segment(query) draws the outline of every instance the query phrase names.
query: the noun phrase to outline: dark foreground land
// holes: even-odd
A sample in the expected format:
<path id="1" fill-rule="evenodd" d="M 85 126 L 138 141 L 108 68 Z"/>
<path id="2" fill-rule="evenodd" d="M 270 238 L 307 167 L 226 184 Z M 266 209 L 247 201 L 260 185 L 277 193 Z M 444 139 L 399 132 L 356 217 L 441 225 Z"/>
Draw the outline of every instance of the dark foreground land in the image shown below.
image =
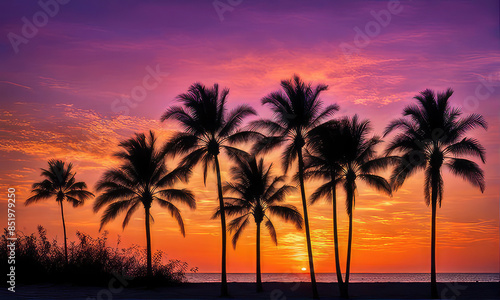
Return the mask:
<path id="1" fill-rule="evenodd" d="M 10 293 L 4 287 L 0 293 L 0 299 L 118 299 L 219 299 L 220 284 L 216 283 L 187 283 L 179 286 L 148 289 L 144 288 L 122 288 L 118 282 L 112 282 L 110 288 L 73 286 L 69 285 L 24 285 L 16 287 L 16 293 Z M 350 295 L 352 299 L 426 299 L 430 298 L 430 288 L 428 283 L 351 283 L 350 288 Z M 297 299 L 311 299 L 310 283 L 271 283 L 264 283 L 264 293 L 255 293 L 255 285 L 251 283 L 229 283 L 229 289 L 232 299 L 267 299 L 274 300 Z M 442 299 L 500 299 L 500 283 L 440 283 L 438 286 Z M 328 283 L 319 283 L 318 286 L 321 299 L 338 299 L 338 290 L 336 284 Z"/>

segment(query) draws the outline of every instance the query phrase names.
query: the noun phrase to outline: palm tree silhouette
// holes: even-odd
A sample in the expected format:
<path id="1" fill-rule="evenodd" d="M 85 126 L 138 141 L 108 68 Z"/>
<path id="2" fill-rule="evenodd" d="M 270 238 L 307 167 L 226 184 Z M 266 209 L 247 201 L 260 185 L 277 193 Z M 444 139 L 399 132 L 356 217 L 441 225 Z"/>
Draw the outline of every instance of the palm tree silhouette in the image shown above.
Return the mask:
<path id="1" fill-rule="evenodd" d="M 181 164 L 184 168 L 191 169 L 200 162 L 203 164 L 205 186 L 209 164 L 213 165 L 216 171 L 219 204 L 219 208 L 222 212 L 221 217 L 222 243 L 221 297 L 228 297 L 226 266 L 226 227 L 223 195 L 219 157 L 222 148 L 229 156 L 241 151 L 229 145 L 236 142 L 246 141 L 251 138 L 259 136 L 256 132 L 248 131 L 237 131 L 246 116 L 257 114 L 252 108 L 246 105 L 242 105 L 227 113 L 226 108 L 226 103 L 229 90 L 224 88 L 219 94 L 219 88 L 217 83 L 211 89 L 199 83 L 195 83 L 189 89 L 187 93 L 180 94 L 177 98 L 185 107 L 175 106 L 167 109 L 161 118 L 161 122 L 172 118 L 179 122 L 184 131 L 176 133 L 166 145 L 167 154 L 174 156 L 181 154 L 186 154 L 183 158 Z"/>
<path id="2" fill-rule="evenodd" d="M 314 129 L 310 135 L 310 148 L 308 177 L 312 175 L 322 177 L 328 181 L 317 189 L 310 198 L 313 203 L 321 197 L 330 196 L 334 204 L 336 200 L 335 191 L 336 185 L 342 185 L 346 194 L 346 208 L 349 219 L 348 245 L 345 278 L 345 284 L 341 283 L 340 267 L 336 261 L 340 291 L 343 297 L 348 297 L 348 288 L 350 273 L 353 223 L 353 212 L 355 205 L 355 197 L 357 189 L 357 182 L 360 181 L 391 196 L 391 188 L 388 181 L 374 172 L 385 168 L 395 161 L 395 157 L 376 157 L 375 147 L 382 142 L 380 138 L 375 136 L 371 138 L 367 137 L 372 130 L 368 120 L 360 121 L 356 114 L 351 118 L 344 118 L 338 122 L 332 122 L 321 125 Z"/>
<path id="3" fill-rule="evenodd" d="M 327 181 L 317 189 L 310 197 L 310 203 L 313 204 L 322 198 L 332 203 L 333 209 L 333 224 L 335 265 L 338 285 L 341 296 L 346 297 L 343 282 L 340 264 L 338 240 L 337 209 L 337 202 L 336 189 L 339 184 L 339 180 L 342 175 L 342 157 L 343 159 L 342 149 L 338 143 L 340 130 L 338 128 L 339 122 L 335 121 L 331 121 L 316 127 L 309 132 L 309 148 L 306 153 L 305 162 L 305 178 L 318 178 Z"/>
<path id="4" fill-rule="evenodd" d="M 283 184 L 286 176 L 272 177 L 271 172 L 272 164 L 266 167 L 262 158 L 258 160 L 253 156 L 240 156 L 236 158 L 236 166 L 232 167 L 230 171 L 234 182 L 225 183 L 224 192 L 228 192 L 234 197 L 225 197 L 225 212 L 227 216 L 238 216 L 229 223 L 229 230 L 234 233 L 232 241 L 234 249 L 242 232 L 250 223 L 251 216 L 257 225 L 256 244 L 256 270 L 257 292 L 263 292 L 261 276 L 260 247 L 260 241 L 261 223 L 265 220 L 265 225 L 273 241 L 277 246 L 277 237 L 275 228 L 269 216 L 279 217 L 287 222 L 292 222 L 298 229 L 302 229 L 303 218 L 294 205 L 282 204 L 289 193 L 295 190 L 293 186 Z M 220 217 L 220 209 L 214 214 L 213 218 Z"/>
<path id="5" fill-rule="evenodd" d="M 127 226 L 133 213 L 142 205 L 145 211 L 145 224 L 147 244 L 147 276 L 152 277 L 150 221 L 152 217 L 150 211 L 152 204 L 156 203 L 170 212 L 171 216 L 175 218 L 180 228 L 182 235 L 185 236 L 185 229 L 180 210 L 175 206 L 174 202 L 186 204 L 193 210 L 196 206 L 195 200 L 192 193 L 186 189 L 178 189 L 172 188 L 176 183 L 187 178 L 189 171 L 179 168 L 169 171 L 165 163 L 165 152 L 157 146 L 157 139 L 151 130 L 147 136 L 141 133 L 130 139 L 120 143 L 121 150 L 114 155 L 123 161 L 120 167 L 107 170 L 96 184 L 96 190 L 103 193 L 96 198 L 93 206 L 94 212 L 98 212 L 102 207 L 107 206 L 101 218 L 100 230 L 109 222 L 113 220 L 121 213 L 127 211 L 122 224 L 123 229 Z"/>
<path id="6" fill-rule="evenodd" d="M 277 91 L 270 94 L 262 99 L 262 104 L 270 106 L 274 114 L 274 120 L 258 120 L 251 123 L 251 128 L 256 129 L 263 129 L 267 131 L 270 136 L 257 141 L 254 148 L 254 152 L 269 151 L 281 145 L 287 144 L 282 155 L 282 163 L 285 173 L 291 165 L 297 158 L 298 162 L 298 175 L 301 193 L 302 202 L 308 252 L 310 274 L 314 299 L 319 298 L 315 276 L 311 241 L 307 208 L 307 204 L 304 181 L 304 170 L 303 149 L 307 142 L 308 132 L 326 118 L 330 116 L 338 110 L 338 105 L 330 105 L 322 110 L 322 102 L 319 98 L 320 94 L 328 88 L 326 85 L 320 84 L 313 88 L 308 84 L 304 83 L 297 74 L 290 80 L 282 80 L 281 85 L 283 91 Z"/>
<path id="7" fill-rule="evenodd" d="M 94 196 L 92 193 L 87 190 L 87 186 L 85 182 L 76 182 L 75 175 L 72 163 L 66 164 L 60 160 L 48 160 L 48 169 L 41 169 L 42 171 L 41 176 L 46 178 L 44 180 L 33 184 L 31 193 L 34 194 L 25 201 L 26 206 L 39 201 L 55 197 L 60 206 L 64 236 L 65 260 L 68 264 L 67 241 L 63 205 L 63 201 L 67 201 L 75 207 L 82 206 L 86 200 Z"/>
<path id="8" fill-rule="evenodd" d="M 485 164 L 485 149 L 476 139 L 463 137 L 468 131 L 479 127 L 487 129 L 487 123 L 481 115 L 471 114 L 464 118 L 459 118 L 462 114 L 459 109 L 450 107 L 449 100 L 453 93 L 451 89 L 437 95 L 431 90 L 427 89 L 414 98 L 418 101 L 418 105 L 411 105 L 406 107 L 403 112 L 404 117 L 393 121 L 387 126 L 384 136 L 395 130 L 402 130 L 395 137 L 387 149 L 387 154 L 397 151 L 401 153 L 401 159 L 395 167 L 391 177 L 391 184 L 395 190 L 401 187 L 406 179 L 421 169 L 425 172 L 424 193 L 426 204 L 432 206 L 431 237 L 431 294 L 433 298 L 438 298 L 436 279 L 435 254 L 436 248 L 436 210 L 437 204 L 441 205 L 444 184 L 441 172 L 443 166 L 447 167 L 452 173 L 461 177 L 473 185 L 479 187 L 482 193 L 485 188 L 484 174 L 479 165 L 472 161 L 457 157 L 461 155 L 467 155 L 480 158 Z"/>

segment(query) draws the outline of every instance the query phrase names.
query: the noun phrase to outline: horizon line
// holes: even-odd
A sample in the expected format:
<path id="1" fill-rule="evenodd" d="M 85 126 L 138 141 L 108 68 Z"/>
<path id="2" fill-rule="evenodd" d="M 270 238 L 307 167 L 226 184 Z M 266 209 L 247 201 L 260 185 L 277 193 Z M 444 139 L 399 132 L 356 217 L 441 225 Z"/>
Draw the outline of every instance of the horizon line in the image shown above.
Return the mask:
<path id="1" fill-rule="evenodd" d="M 355 274 L 422 274 L 431 275 L 427 272 L 355 272 L 349 274 Z M 500 272 L 438 272 L 435 274 L 499 274 L 500 276 Z M 309 274 L 309 272 L 263 272 L 260 274 Z M 186 272 L 186 274 L 222 274 L 217 272 Z M 251 274 L 255 275 L 255 272 L 227 272 L 227 274 Z M 315 274 L 337 274 L 334 272 L 315 272 Z M 341 274 L 345 274 L 344 272 Z"/>

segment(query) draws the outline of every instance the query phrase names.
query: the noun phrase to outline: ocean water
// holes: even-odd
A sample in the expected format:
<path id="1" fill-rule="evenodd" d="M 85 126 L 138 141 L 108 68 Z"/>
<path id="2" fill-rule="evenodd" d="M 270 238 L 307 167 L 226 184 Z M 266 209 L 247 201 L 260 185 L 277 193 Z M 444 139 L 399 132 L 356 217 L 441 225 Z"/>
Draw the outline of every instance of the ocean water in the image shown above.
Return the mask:
<path id="1" fill-rule="evenodd" d="M 430 282 L 430 274 L 426 273 L 352 273 L 349 282 Z M 500 276 L 498 273 L 437 273 L 437 282 L 500 282 Z M 305 273 L 263 273 L 262 278 L 263 282 L 310 282 L 309 274 Z M 186 278 L 188 282 L 196 283 L 215 282 L 220 282 L 220 273 L 187 273 Z M 255 273 L 227 273 L 228 282 L 255 282 Z M 317 273 L 316 278 L 317 282 L 336 282 L 336 277 L 335 273 Z"/>

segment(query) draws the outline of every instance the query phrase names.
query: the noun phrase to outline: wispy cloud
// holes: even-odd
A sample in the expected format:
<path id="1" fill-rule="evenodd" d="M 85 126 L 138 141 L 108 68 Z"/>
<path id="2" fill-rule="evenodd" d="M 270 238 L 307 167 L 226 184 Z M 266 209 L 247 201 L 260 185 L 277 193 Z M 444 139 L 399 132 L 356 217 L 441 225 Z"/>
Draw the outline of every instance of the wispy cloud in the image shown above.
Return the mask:
<path id="1" fill-rule="evenodd" d="M 8 84 L 11 85 L 24 88 L 27 89 L 31 89 L 31 87 L 16 83 L 8 81 L 0 81 L 0 83 Z"/>

